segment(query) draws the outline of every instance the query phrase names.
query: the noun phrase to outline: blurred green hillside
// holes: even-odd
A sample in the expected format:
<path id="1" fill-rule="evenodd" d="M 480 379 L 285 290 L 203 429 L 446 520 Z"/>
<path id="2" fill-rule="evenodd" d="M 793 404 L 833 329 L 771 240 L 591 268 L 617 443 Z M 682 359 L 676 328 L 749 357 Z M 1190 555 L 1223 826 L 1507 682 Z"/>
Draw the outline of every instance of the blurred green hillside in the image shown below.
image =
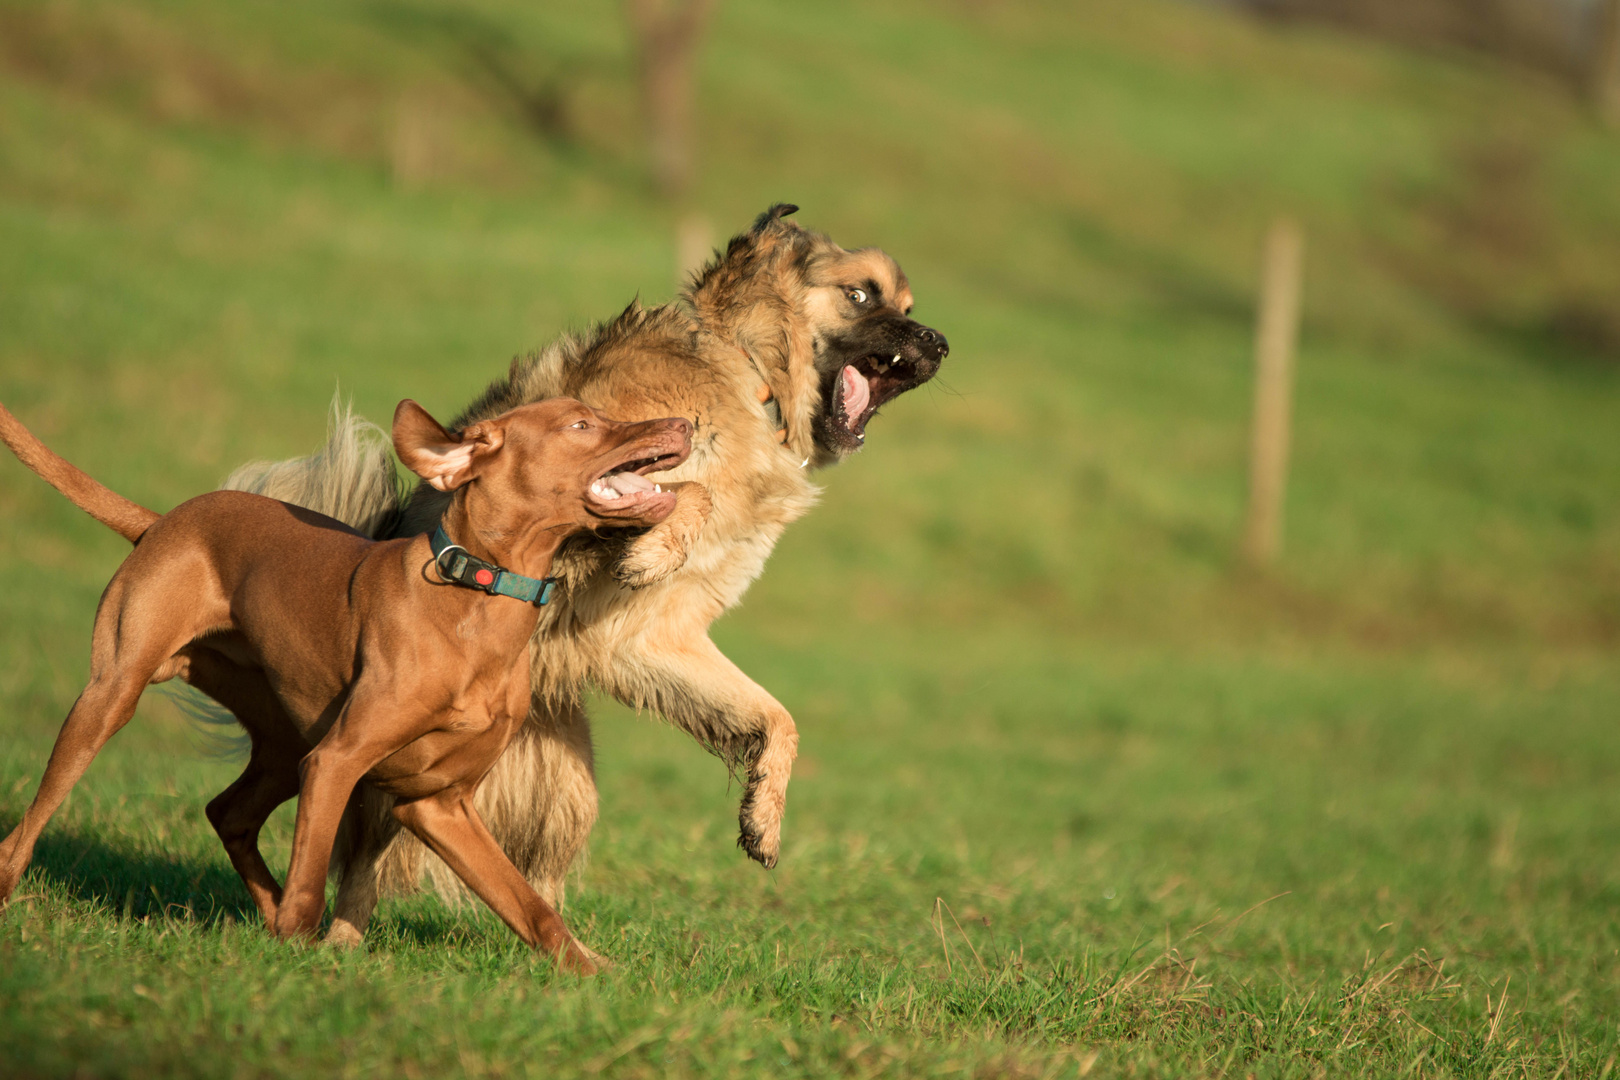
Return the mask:
<path id="1" fill-rule="evenodd" d="M 266 940 L 200 811 L 233 774 L 155 694 L 51 825 L 20 900 L 0 918 L 0 1059 L 22 1075 L 719 1075 L 1610 1076 L 1620 1001 L 1620 784 L 1620 148 L 1560 85 L 1471 56 L 1404 51 L 1187 2 L 722 2 L 701 61 L 699 206 L 724 236 L 779 199 L 847 246 L 882 245 L 908 270 L 923 318 L 953 343 L 942 377 L 889 407 L 715 638 L 795 713 L 802 735 L 780 869 L 765 875 L 730 848 L 736 791 L 686 738 L 605 709 L 597 729 L 603 817 L 566 917 L 621 968 L 591 985 L 557 980 L 490 918 L 423 899 L 385 903 L 365 954 L 341 960 Z M 240 462 L 312 450 L 336 388 L 379 421 L 406 395 L 449 418 L 516 354 L 674 288 L 675 218 L 650 192 L 621 5 L 417 0 L 0 0 L 0 398 L 58 451 L 123 493 L 161 510 L 215 485 Z M 0 460 L 0 825 L 15 822 L 84 673 L 95 599 L 128 548 L 12 462 Z M 1307 232 L 1305 310 L 1284 557 L 1265 575 L 1239 568 L 1258 246 L 1275 215 L 1292 214 Z M 288 808 L 266 831 L 272 866 L 287 858 Z"/>
<path id="2" fill-rule="evenodd" d="M 1289 638 L 1388 649 L 1438 641 L 1609 650 L 1620 634 L 1620 141 L 1594 127 L 1560 87 L 1471 60 L 1403 53 L 1305 30 L 1282 31 L 1194 5 L 723 4 L 702 61 L 700 202 L 723 236 L 779 198 L 846 245 L 879 244 L 903 260 L 925 318 L 953 339 L 941 383 L 889 408 L 867 452 L 832 476 L 825 505 L 789 536 L 748 617 L 789 626 L 891 618 L 1182 644 Z M 379 419 L 405 394 L 451 413 L 513 355 L 673 286 L 673 224 L 646 187 L 626 36 L 616 4 L 52 2 L 0 6 L 0 368 L 6 400 L 65 452 L 131 495 L 163 508 L 215 482 L 242 458 L 298 453 L 316 442 L 334 385 Z M 1242 509 L 1253 289 L 1260 233 L 1280 211 L 1301 219 L 1309 240 L 1297 440 L 1284 566 L 1262 581 L 1233 572 L 1233 543 Z M 0 487 L 14 544 L 43 514 L 108 560 L 117 547 L 15 475 Z"/>

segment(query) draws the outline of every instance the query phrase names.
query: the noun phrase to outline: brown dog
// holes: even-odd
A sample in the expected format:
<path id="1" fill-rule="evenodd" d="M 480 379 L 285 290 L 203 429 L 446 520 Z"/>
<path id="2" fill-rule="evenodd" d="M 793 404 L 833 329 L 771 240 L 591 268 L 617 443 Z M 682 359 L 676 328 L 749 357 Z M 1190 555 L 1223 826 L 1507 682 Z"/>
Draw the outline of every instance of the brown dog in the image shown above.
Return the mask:
<path id="1" fill-rule="evenodd" d="M 343 811 L 361 779 L 393 797 L 395 818 L 428 846 L 526 942 L 580 973 L 596 969 L 555 912 L 504 855 L 473 806 L 476 789 L 530 711 L 527 651 L 547 597 L 552 558 L 568 537 L 606 525 L 650 527 L 668 518 L 678 499 L 641 475 L 680 465 L 691 451 L 691 423 L 683 419 L 615 423 L 574 400 L 560 398 L 518 408 L 450 435 L 411 400 L 397 408 L 392 436 L 401 461 L 436 490 L 453 494 L 435 536 L 373 542 L 332 519 L 258 495 L 224 490 L 192 499 L 130 537 L 138 544 L 113 577 L 100 604 L 93 632 L 90 681 L 65 720 L 38 791 L 19 825 L 0 846 L 0 903 L 10 899 L 45 824 L 109 738 L 128 721 L 145 686 L 179 677 L 234 711 L 251 737 L 251 757 L 242 776 L 207 807 L 208 816 L 269 927 L 281 938 L 313 935 L 324 913 L 327 870 Z M 53 455 L 0 406 L 0 435 L 44 478 L 114 529 L 134 531 L 139 511 Z M 286 888 L 279 887 L 257 848 L 258 833 L 271 810 L 296 794 L 299 802 Z"/>

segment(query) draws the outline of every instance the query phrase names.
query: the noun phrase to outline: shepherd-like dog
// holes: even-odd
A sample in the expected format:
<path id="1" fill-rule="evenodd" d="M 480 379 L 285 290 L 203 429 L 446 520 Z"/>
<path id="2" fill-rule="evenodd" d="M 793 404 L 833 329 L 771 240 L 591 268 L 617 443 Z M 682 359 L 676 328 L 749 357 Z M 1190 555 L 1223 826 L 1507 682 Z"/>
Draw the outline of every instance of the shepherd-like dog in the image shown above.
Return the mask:
<path id="1" fill-rule="evenodd" d="M 887 402 L 933 377 L 949 349 L 944 336 L 910 318 L 914 297 L 895 260 L 876 248 L 844 250 L 826 236 L 785 219 L 797 208 L 782 203 L 769 209 L 690 280 L 675 303 L 645 309 L 637 303 L 590 334 L 567 337 L 520 359 L 455 421 L 456 429 L 538 399 L 569 395 L 620 421 L 683 415 L 695 424 L 690 458 L 656 480 L 693 483 L 670 519 L 645 533 L 586 536 L 564 548 L 553 571 L 564 580 L 533 638 L 533 708 L 520 734 L 479 788 L 478 810 L 511 858 L 551 903 L 561 904 L 566 872 L 584 846 L 597 815 L 592 745 L 581 693 L 591 683 L 632 707 L 649 709 L 687 732 L 743 776 L 739 845 L 766 868 L 775 865 L 797 733 L 788 711 L 719 652 L 708 636 L 709 623 L 736 602 L 759 573 L 784 527 L 807 511 L 818 495 L 809 475 L 862 447 L 870 419 Z M 351 418 L 336 425 L 324 451 L 306 459 L 246 466 L 226 486 L 259 492 L 335 516 L 371 535 L 408 535 L 432 529 L 448 499 L 425 484 L 402 499 L 386 447 L 368 441 L 367 425 Z M 329 942 L 356 944 L 381 892 L 411 889 L 426 874 L 442 892 L 457 889 L 449 870 L 393 822 L 386 797 L 361 784 L 335 864 L 341 881 Z"/>

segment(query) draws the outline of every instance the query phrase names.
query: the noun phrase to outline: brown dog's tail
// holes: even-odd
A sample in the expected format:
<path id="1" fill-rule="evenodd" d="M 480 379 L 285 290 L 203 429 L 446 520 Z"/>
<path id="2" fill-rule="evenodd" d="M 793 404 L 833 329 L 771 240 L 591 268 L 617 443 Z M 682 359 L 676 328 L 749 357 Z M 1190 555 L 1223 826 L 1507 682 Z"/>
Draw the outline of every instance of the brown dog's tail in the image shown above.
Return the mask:
<path id="1" fill-rule="evenodd" d="M 50 450 L 0 403 L 0 437 L 21 461 L 85 512 L 132 543 L 136 542 L 160 515 L 110 490 Z"/>

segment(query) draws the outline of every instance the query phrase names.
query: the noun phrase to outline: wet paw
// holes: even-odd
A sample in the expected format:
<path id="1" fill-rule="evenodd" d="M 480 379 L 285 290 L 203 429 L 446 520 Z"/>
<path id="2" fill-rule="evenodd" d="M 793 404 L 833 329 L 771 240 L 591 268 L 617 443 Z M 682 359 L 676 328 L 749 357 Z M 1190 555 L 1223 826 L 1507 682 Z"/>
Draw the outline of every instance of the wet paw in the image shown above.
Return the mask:
<path id="1" fill-rule="evenodd" d="M 738 844 L 750 858 L 758 862 L 767 869 L 773 869 L 778 861 L 780 845 L 780 827 L 764 828 L 749 820 L 746 811 L 740 822 L 741 826 Z"/>

